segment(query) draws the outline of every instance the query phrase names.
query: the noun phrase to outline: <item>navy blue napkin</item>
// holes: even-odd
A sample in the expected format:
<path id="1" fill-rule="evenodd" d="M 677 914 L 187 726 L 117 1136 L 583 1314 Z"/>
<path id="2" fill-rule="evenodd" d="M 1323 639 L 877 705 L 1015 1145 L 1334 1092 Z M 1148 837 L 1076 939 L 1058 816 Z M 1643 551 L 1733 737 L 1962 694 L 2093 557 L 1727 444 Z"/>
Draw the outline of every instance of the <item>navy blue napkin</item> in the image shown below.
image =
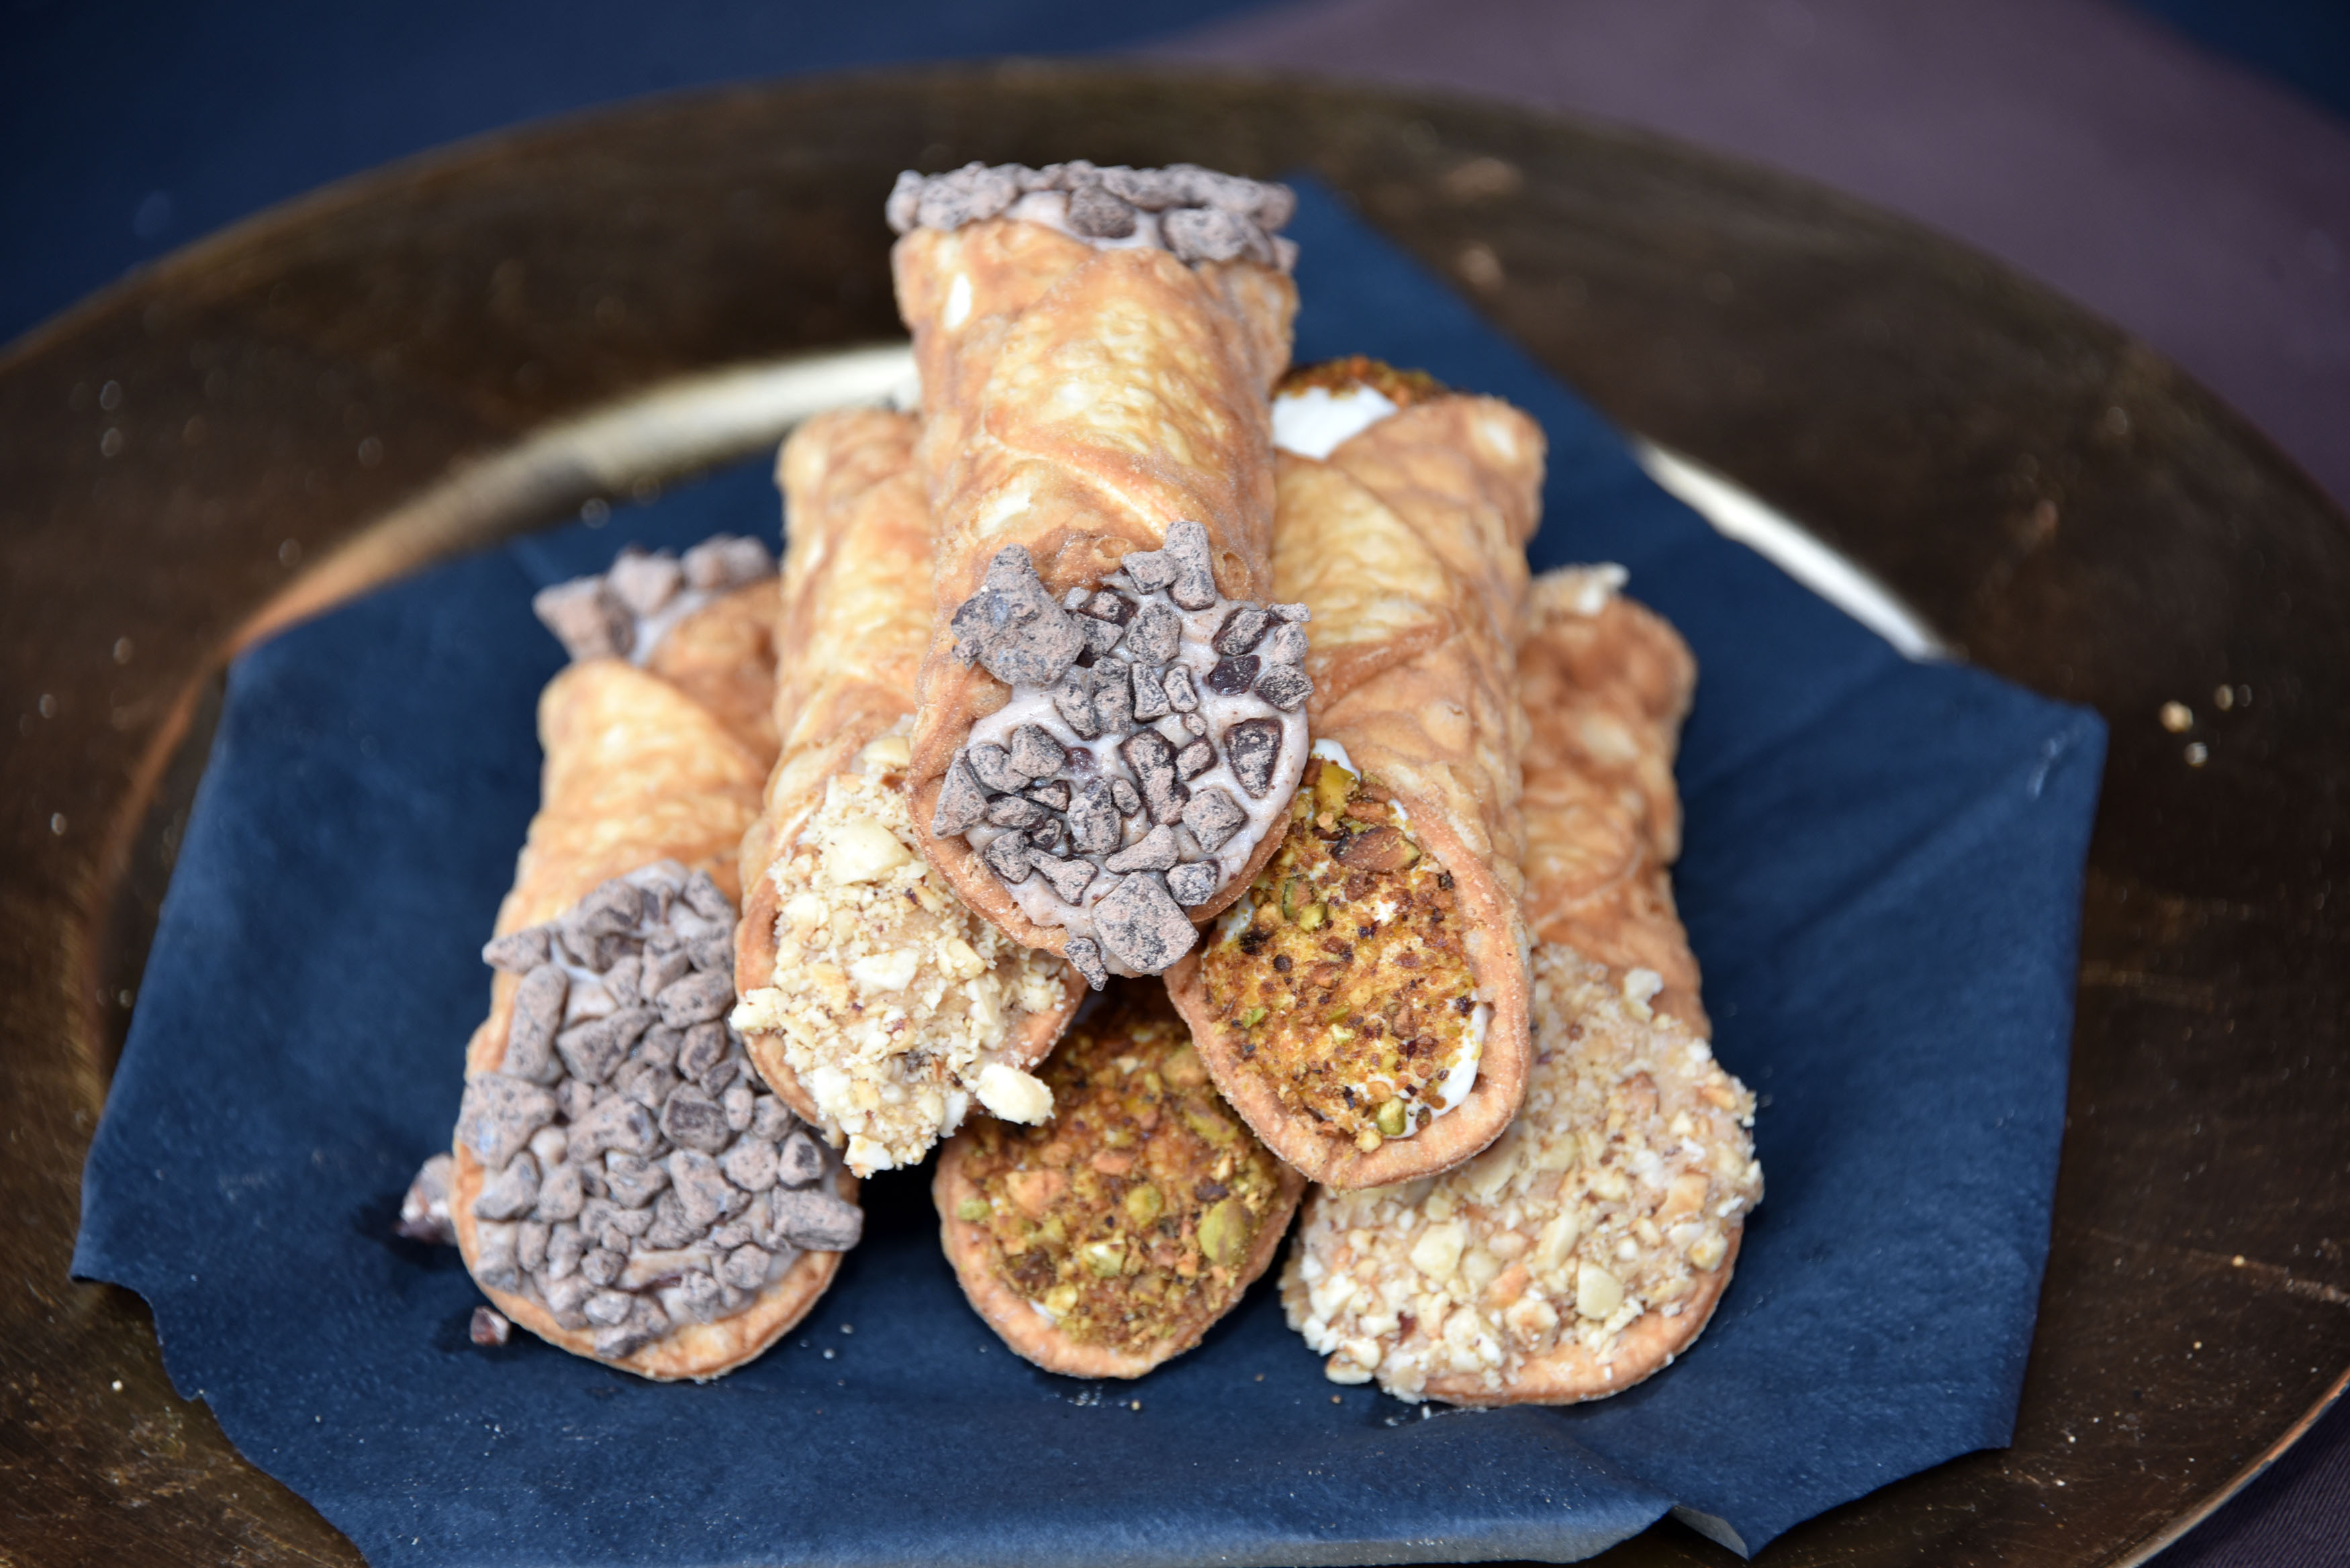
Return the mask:
<path id="1" fill-rule="evenodd" d="M 453 1254 L 393 1238 L 397 1201 L 417 1163 L 447 1141 L 488 978 L 477 957 L 537 797 L 534 699 L 561 658 L 526 608 L 537 586 L 602 566 L 623 541 L 680 547 L 720 528 L 775 535 L 764 464 L 745 465 L 646 505 L 449 565 L 294 629 L 239 659 L 86 1180 L 77 1274 L 127 1284 L 150 1301 L 177 1386 L 209 1402 L 242 1451 L 315 1504 L 376 1563 L 1352 1563 L 1589 1555 L 1671 1511 L 1748 1552 L 1806 1517 L 2011 1433 L 2045 1254 L 2064 1088 L 2082 867 L 2104 747 L 2098 720 L 1962 667 L 1912 663 L 1654 487 L 1607 425 L 1326 195 L 1303 191 L 1301 358 L 1365 350 L 1519 402 L 1549 431 L 1552 468 L 1535 565 L 1612 559 L 1693 644 L 1702 674 L 1680 765 L 1689 828 L 1677 883 L 1726 1064 L 1758 1090 L 1767 1192 L 1715 1323 L 1679 1365 L 1622 1397 L 1576 1409 L 1451 1413 L 1326 1384 L 1265 1283 L 1196 1351 L 1136 1384 L 1078 1384 L 1014 1359 L 966 1308 L 939 1252 L 924 1170 L 868 1183 L 867 1239 L 807 1323 L 764 1359 L 708 1387 L 651 1386 L 520 1336 L 490 1352 L 466 1339 L 476 1293 Z"/>

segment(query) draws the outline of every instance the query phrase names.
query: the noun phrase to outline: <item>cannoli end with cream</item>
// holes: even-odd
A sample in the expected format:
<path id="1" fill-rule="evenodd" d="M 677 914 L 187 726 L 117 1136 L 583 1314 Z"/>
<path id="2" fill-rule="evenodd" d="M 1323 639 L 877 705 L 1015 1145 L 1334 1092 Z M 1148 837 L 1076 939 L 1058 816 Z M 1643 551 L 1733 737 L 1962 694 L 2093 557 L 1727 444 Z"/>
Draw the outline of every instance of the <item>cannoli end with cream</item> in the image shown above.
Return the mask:
<path id="1" fill-rule="evenodd" d="M 923 850 L 968 903 L 1022 942 L 1064 953 L 1090 981 L 1163 971 L 1268 858 L 1305 751 L 1303 611 L 1268 603 L 1273 464 L 1266 394 L 1285 362 L 1294 295 L 1276 231 L 1293 205 L 1285 189 L 1190 168 L 1139 171 L 1068 164 L 909 177 L 890 202 L 899 305 L 914 336 L 926 414 L 920 453 L 937 529 L 937 634 L 922 672 L 910 775 Z"/>
<path id="2" fill-rule="evenodd" d="M 841 1147 L 857 1174 L 917 1163 L 977 1105 L 996 1116 L 1032 1116 L 1041 1088 L 1031 1075 L 1084 996 L 1084 981 L 1055 955 L 1024 948 L 964 908 L 920 853 L 905 785 L 914 680 L 931 628 L 930 521 L 911 455 L 916 422 L 908 415 L 862 409 L 811 419 L 783 445 L 777 470 L 791 522 L 776 639 L 784 665 L 774 700 L 784 744 L 759 818 L 743 842 L 744 917 L 737 930 L 737 977 L 743 1001 L 733 1015 L 763 1076 Z"/>
<path id="3" fill-rule="evenodd" d="M 1526 577 L 1522 547 L 1536 519 L 1544 442 L 1533 421 L 1499 400 L 1450 393 L 1425 376 L 1359 358 L 1302 369 L 1285 381 L 1274 407 L 1282 439 L 1275 565 L 1278 590 L 1309 604 L 1315 745 L 1279 853 L 1168 982 L 1223 1092 L 1273 1148 L 1320 1183 L 1343 1188 L 1386 1185 L 1459 1165 L 1495 1138 L 1517 1111 L 1530 1059 L 1518 806 L 1518 754 L 1524 735 L 1515 679 L 1515 642 Z"/>
<path id="4" fill-rule="evenodd" d="M 1305 1186 L 1303 1178 L 1263 1147 L 1215 1093 L 1181 1023 L 1162 998 L 1130 983 L 1118 989 L 1102 1012 L 1076 1025 L 1042 1071 L 1055 1101 L 1051 1120 L 1035 1127 L 979 1121 L 957 1135 L 941 1152 L 932 1188 L 947 1255 L 972 1305 L 1016 1353 L 1045 1369 L 1078 1377 L 1136 1377 L 1196 1345 L 1269 1264 Z"/>

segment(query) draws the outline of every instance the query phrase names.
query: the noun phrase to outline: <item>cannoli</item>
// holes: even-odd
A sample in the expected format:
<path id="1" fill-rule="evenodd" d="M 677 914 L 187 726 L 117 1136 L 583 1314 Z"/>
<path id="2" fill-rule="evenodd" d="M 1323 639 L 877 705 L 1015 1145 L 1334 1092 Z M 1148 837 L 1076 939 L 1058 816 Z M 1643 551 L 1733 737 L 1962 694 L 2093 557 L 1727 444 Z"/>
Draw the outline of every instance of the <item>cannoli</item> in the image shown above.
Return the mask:
<path id="1" fill-rule="evenodd" d="M 631 649 L 648 669 L 606 652 L 567 666 L 541 696 L 542 801 L 484 959 L 496 971 L 490 1013 L 467 1046 L 467 1082 L 447 1179 L 446 1211 L 471 1272 L 504 1316 L 565 1349 L 657 1379 L 711 1378 L 755 1355 L 807 1311 L 861 1230 L 854 1178 L 758 1079 L 725 1017 L 732 1006 L 736 850 L 756 808 L 763 760 L 711 711 L 658 675 L 660 636 L 607 615 L 609 647 Z M 743 680 L 764 701 L 770 675 L 755 669 Z M 711 614 L 723 597 L 671 618 Z M 577 590 L 556 604 L 593 603 Z"/>
<path id="2" fill-rule="evenodd" d="M 1516 649 L 1528 574 L 1523 546 L 1537 524 L 1545 442 L 1534 421 L 1500 400 L 1448 393 L 1426 377 L 1354 358 L 1293 376 L 1274 402 L 1281 452 L 1275 559 L 1276 590 L 1311 607 L 1314 745 L 1279 852 L 1167 981 L 1221 1090 L 1274 1151 L 1319 1182 L 1341 1189 L 1388 1184 L 1458 1166 L 1495 1138 L 1519 1109 L 1530 1053 L 1518 794 L 1524 721 L 1517 694 Z"/>
<path id="3" fill-rule="evenodd" d="M 715 535 L 678 556 L 624 547 L 608 572 L 574 579 L 539 591 L 533 608 L 575 660 L 621 657 L 663 679 L 709 711 L 766 763 L 778 750 L 773 714 L 776 659 L 772 641 L 777 585 L 774 563 L 763 543 L 748 536 Z"/>
<path id="4" fill-rule="evenodd" d="M 1432 1179 L 1368 1190 L 1315 1192 L 1281 1281 L 1285 1313 L 1338 1383 L 1377 1381 L 1397 1397 L 1474 1405 L 1577 1402 L 1623 1391 L 1671 1362 L 1703 1329 L 1730 1279 L 1747 1214 L 1763 1193 L 1751 1136 L 1754 1097 L 1712 1058 L 1690 950 L 1666 879 L 1679 837 L 1670 763 L 1695 673 L 1687 649 L 1659 618 L 1616 595 L 1620 568 L 1551 573 L 1537 581 L 1520 674 L 1532 733 L 1525 755 L 1528 918 L 1533 928 L 1536 1059 L 1523 1111 L 1503 1138 L 1462 1168 Z"/>
<path id="5" fill-rule="evenodd" d="M 1016 1353 L 1047 1370 L 1082 1377 L 1136 1377 L 1196 1345 L 1266 1268 L 1301 1195 L 1305 1179 L 1263 1147 L 1216 1094 L 1182 1024 L 1155 986 L 1123 985 L 1101 1012 L 1077 1024 L 1042 1070 L 1055 1097 L 1052 1120 L 1036 1127 L 982 1120 L 954 1136 L 941 1153 L 933 1184 L 946 1252 L 972 1304 Z"/>
<path id="6" fill-rule="evenodd" d="M 1286 363 L 1295 292 L 1285 275 L 1293 248 L 1274 235 L 1295 205 L 1287 189 L 1184 166 L 1142 171 L 1069 163 L 1041 170 L 972 166 L 950 176 L 904 175 L 889 203 L 899 304 L 914 337 L 925 423 L 919 449 L 935 532 L 936 630 L 920 674 L 910 779 L 923 851 L 968 904 L 1024 944 L 1064 953 L 1097 988 L 1109 974 L 1160 973 L 1196 942 L 1194 926 L 1230 902 L 1274 851 L 1306 747 L 1304 610 L 1270 599 L 1274 496 L 1269 393 Z"/>
<path id="7" fill-rule="evenodd" d="M 736 971 L 743 1000 L 733 1017 L 764 1077 L 838 1145 L 856 1175 L 914 1163 L 960 1125 L 973 1098 L 996 1116 L 1035 1121 L 1050 1112 L 1050 1096 L 1032 1074 L 1085 995 L 1085 984 L 1060 958 L 1020 945 L 970 911 L 920 857 L 905 791 L 915 674 L 931 639 L 931 545 L 925 496 L 911 457 L 916 424 L 910 415 L 862 410 L 817 417 L 795 431 L 778 459 L 790 524 L 777 641 L 782 656 L 774 707 L 785 744 L 741 856 L 745 914 L 738 930 Z"/>

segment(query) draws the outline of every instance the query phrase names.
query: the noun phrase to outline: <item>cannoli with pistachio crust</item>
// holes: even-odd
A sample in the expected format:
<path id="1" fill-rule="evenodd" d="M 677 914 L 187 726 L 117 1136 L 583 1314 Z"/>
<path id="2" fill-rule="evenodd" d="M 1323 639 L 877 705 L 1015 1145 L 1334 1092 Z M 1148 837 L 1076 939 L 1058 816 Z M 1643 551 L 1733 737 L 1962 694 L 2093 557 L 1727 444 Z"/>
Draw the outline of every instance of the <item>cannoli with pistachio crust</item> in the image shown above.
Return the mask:
<path id="1" fill-rule="evenodd" d="M 933 1185 L 946 1252 L 972 1304 L 1016 1353 L 1047 1370 L 1082 1377 L 1136 1377 L 1196 1345 L 1266 1268 L 1303 1191 L 1304 1179 L 1266 1150 L 1216 1094 L 1183 1026 L 1155 985 L 1124 983 L 1100 1012 L 1076 1026 L 1042 1071 L 1055 1096 L 1052 1120 L 1034 1127 L 983 1120 L 959 1133 L 942 1150 Z"/>
<path id="2" fill-rule="evenodd" d="M 906 176 L 889 202 L 899 305 L 914 337 L 925 421 L 919 450 L 935 529 L 936 630 L 921 672 L 910 777 L 923 853 L 971 906 L 1021 942 L 1065 954 L 1089 980 L 1164 971 L 1273 853 L 1306 748 L 1303 608 L 1270 603 L 1274 488 L 1268 392 L 1286 364 L 1295 297 L 1278 230 L 1294 205 L 1287 189 L 1187 167 L 1139 171 L 1069 163 L 1041 170 L 972 166 L 950 176 Z"/>
<path id="3" fill-rule="evenodd" d="M 1666 881 L 1679 834 L 1670 763 L 1694 674 L 1687 649 L 1662 620 L 1616 595 L 1620 568 L 1550 573 L 1534 585 L 1533 628 L 1522 652 L 1522 684 L 1532 731 L 1524 762 L 1529 920 L 1533 927 L 1536 1059 L 1523 1112 L 1501 1140 L 1458 1170 L 1394 1187 L 1314 1194 L 1281 1283 L 1287 1316 L 1340 1384 L 1376 1380 L 1398 1397 L 1480 1405 L 1577 1402 L 1622 1391 L 1670 1363 L 1703 1329 L 1729 1281 L 1747 1214 L 1762 1197 L 1751 1135 L 1754 1098 L 1712 1058 L 1690 953 Z"/>
<path id="4" fill-rule="evenodd" d="M 807 1311 L 861 1230 L 853 1177 L 759 1080 L 725 1018 L 733 1004 L 735 851 L 755 810 L 764 760 L 717 715 L 660 675 L 658 637 L 640 668 L 609 653 L 586 659 L 561 671 L 541 697 L 542 801 L 484 959 L 495 970 L 490 1014 L 468 1044 L 466 1087 L 447 1177 L 446 1213 L 470 1271 L 504 1316 L 563 1348 L 657 1379 L 711 1378 L 755 1355 Z M 748 685 L 764 701 L 771 671 L 723 671 L 702 661 L 719 690 Z"/>
<path id="5" fill-rule="evenodd" d="M 1274 416 L 1283 441 L 1275 556 L 1276 589 L 1311 607 L 1314 747 L 1278 853 L 1168 981 L 1219 1087 L 1273 1150 L 1319 1182 L 1342 1189 L 1390 1183 L 1458 1166 L 1501 1134 L 1522 1100 L 1529 1052 L 1518 794 L 1523 728 L 1515 656 L 1527 576 L 1523 545 L 1536 525 L 1545 442 L 1531 419 L 1500 400 L 1448 393 L 1427 378 L 1357 358 L 1300 372 L 1282 388 Z"/>
<path id="6" fill-rule="evenodd" d="M 857 1175 L 914 1163 L 962 1123 L 972 1101 L 1011 1120 L 1037 1120 L 1049 1112 L 1051 1097 L 1029 1071 L 1047 1053 L 1085 993 L 1085 982 L 1056 956 L 1024 947 L 971 912 L 919 855 L 905 786 L 915 673 L 931 639 L 931 525 L 913 457 L 914 419 L 874 409 L 818 416 L 785 443 L 777 467 L 790 520 L 776 639 L 781 656 L 774 711 L 784 742 L 759 818 L 743 842 L 743 918 L 737 933 L 736 974 L 743 997 L 733 1018 L 765 1080 L 838 1145 Z"/>

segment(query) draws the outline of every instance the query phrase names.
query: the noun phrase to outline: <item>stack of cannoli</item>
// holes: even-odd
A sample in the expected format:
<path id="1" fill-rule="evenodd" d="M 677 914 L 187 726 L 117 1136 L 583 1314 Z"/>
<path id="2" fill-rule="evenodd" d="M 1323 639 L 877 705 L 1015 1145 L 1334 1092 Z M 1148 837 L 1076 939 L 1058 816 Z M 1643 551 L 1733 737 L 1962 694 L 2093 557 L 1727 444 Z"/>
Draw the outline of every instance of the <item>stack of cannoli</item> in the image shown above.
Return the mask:
<path id="1" fill-rule="evenodd" d="M 780 453 L 788 541 L 779 581 L 754 545 L 718 540 L 676 561 L 634 555 L 540 601 L 576 660 L 542 703 L 546 795 L 486 958 L 501 972 L 473 1049 L 452 1166 L 412 1192 L 406 1226 L 451 1225 L 498 1312 L 565 1347 L 655 1376 L 710 1376 L 754 1354 L 806 1310 L 856 1234 L 855 1179 L 929 1158 L 946 1252 L 972 1306 L 1024 1357 L 1076 1376 L 1134 1376 L 1193 1346 L 1266 1270 L 1302 1204 L 1281 1298 L 1332 1380 L 1461 1403 L 1565 1402 L 1620 1391 L 1686 1349 L 1720 1300 L 1760 1187 L 1749 1094 L 1717 1064 L 1668 875 L 1679 841 L 1671 760 L 1695 676 L 1686 647 L 1605 567 L 1529 577 L 1545 442 L 1520 410 L 1366 358 L 1289 370 L 1293 199 L 1284 188 L 1187 166 L 1143 171 L 1075 163 L 905 175 L 888 201 L 898 292 L 921 376 L 920 411 L 850 410 L 809 421 Z"/>

